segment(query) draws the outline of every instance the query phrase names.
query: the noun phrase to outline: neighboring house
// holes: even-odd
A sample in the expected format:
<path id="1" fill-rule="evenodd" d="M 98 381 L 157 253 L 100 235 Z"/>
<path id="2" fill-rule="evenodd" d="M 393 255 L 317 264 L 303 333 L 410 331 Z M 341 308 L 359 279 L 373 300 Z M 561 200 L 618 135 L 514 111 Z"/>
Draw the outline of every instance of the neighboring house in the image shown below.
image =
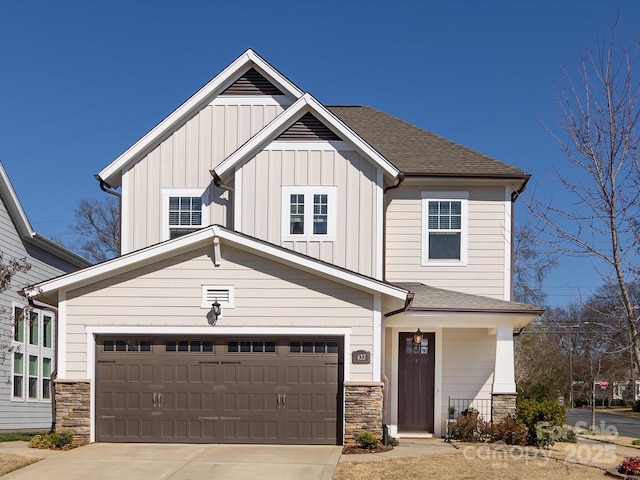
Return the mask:
<path id="1" fill-rule="evenodd" d="M 513 334 L 543 313 L 533 306 L 511 302 L 513 204 L 530 176 L 521 170 L 451 142 L 369 107 L 327 107 L 296 86 L 250 49 L 98 174 L 102 187 L 122 189 L 122 257 L 38 285 L 38 299 L 60 306 L 60 349 L 56 392 L 58 424 L 89 441 L 282 443 L 344 443 L 365 429 L 381 434 L 383 422 L 398 437 L 444 435 L 449 404 L 478 406 L 487 420 L 512 412 L 515 406 Z M 77 412 L 73 404 L 90 405 Z"/>
<path id="2" fill-rule="evenodd" d="M 612 398 L 615 400 L 623 400 L 627 402 L 631 402 L 640 401 L 640 380 L 632 379 L 628 381 L 612 382 Z M 596 392 L 600 389 L 599 384 L 595 386 L 597 387 Z"/>
<path id="3" fill-rule="evenodd" d="M 52 417 L 52 395 L 51 376 L 55 368 L 54 346 L 55 336 L 56 311 L 45 305 L 38 304 L 34 309 L 27 309 L 29 319 L 23 319 L 27 300 L 18 294 L 19 289 L 90 265 L 90 263 L 59 244 L 34 232 L 28 220 L 1 162 L 0 163 L 0 250 L 5 264 L 14 259 L 25 259 L 31 266 L 29 271 L 15 274 L 8 289 L 0 293 L 0 331 L 2 336 L 0 358 L 0 430 L 16 430 L 47 429 L 51 427 Z"/>

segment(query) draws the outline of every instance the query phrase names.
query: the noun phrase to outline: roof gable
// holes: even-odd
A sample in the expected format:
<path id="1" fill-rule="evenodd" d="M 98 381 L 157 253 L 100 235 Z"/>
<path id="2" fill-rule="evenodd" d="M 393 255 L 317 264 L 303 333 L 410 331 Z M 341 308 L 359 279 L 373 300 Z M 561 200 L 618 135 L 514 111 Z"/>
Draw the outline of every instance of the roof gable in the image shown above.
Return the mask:
<path id="1" fill-rule="evenodd" d="M 223 179 L 231 176 L 236 166 L 240 165 L 249 160 L 270 143 L 286 132 L 304 118 L 309 119 L 307 115 L 323 125 L 341 139 L 352 144 L 357 151 L 383 170 L 388 175 L 395 178 L 399 173 L 398 169 L 336 116 L 309 94 L 307 92 L 294 103 L 215 168 L 216 174 Z"/>
<path id="2" fill-rule="evenodd" d="M 214 261 L 216 261 L 216 244 L 225 243 L 252 253 L 329 279 L 365 291 L 385 294 L 402 300 L 406 299 L 407 291 L 402 288 L 326 263 L 273 244 L 227 229 L 218 225 L 213 225 L 190 234 L 127 254 L 91 267 L 37 284 L 25 292 L 29 296 L 43 298 L 47 303 L 56 302 L 56 293 L 60 290 L 69 290 L 115 276 L 120 273 L 136 269 L 199 247 L 205 244 L 211 244 Z"/>
<path id="3" fill-rule="evenodd" d="M 252 50 L 250 48 L 239 57 L 163 120 L 98 174 L 99 178 L 112 187 L 120 187 L 122 170 L 140 158 L 150 149 L 207 104 L 215 97 L 230 88 L 236 92 L 241 89 L 250 90 L 254 93 L 261 88 L 266 90 L 277 89 L 280 93 L 296 99 L 302 96 L 302 91 Z M 250 70 L 253 70 L 267 82 L 261 80 Z"/>

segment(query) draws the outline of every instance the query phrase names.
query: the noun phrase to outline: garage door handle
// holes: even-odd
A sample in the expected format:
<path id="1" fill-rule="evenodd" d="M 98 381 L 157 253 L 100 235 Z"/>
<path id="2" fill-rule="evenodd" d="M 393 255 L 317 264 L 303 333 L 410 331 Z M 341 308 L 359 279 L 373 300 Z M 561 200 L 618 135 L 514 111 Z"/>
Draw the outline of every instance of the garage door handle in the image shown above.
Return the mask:
<path id="1" fill-rule="evenodd" d="M 281 394 L 277 394 L 277 406 L 280 407 L 282 403 L 282 396 Z"/>
<path id="2" fill-rule="evenodd" d="M 153 407 L 155 408 L 157 405 L 158 407 L 157 402 L 157 393 L 153 393 L 152 395 Z"/>
<path id="3" fill-rule="evenodd" d="M 286 394 L 284 394 L 282 395 L 283 399 L 283 406 L 286 406 L 286 402 L 287 398 Z"/>
<path id="4" fill-rule="evenodd" d="M 161 407 L 162 405 L 162 394 L 160 393 L 158 393 L 157 396 L 158 407 Z"/>

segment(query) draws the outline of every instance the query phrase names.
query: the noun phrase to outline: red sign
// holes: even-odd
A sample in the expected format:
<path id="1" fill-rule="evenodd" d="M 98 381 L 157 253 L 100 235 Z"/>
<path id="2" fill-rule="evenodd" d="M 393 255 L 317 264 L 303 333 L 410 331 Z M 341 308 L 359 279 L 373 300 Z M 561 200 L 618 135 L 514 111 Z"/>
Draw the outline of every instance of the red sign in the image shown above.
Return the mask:
<path id="1" fill-rule="evenodd" d="M 600 386 L 602 389 L 606 389 L 608 386 L 608 381 L 605 379 L 601 379 L 600 382 Z"/>

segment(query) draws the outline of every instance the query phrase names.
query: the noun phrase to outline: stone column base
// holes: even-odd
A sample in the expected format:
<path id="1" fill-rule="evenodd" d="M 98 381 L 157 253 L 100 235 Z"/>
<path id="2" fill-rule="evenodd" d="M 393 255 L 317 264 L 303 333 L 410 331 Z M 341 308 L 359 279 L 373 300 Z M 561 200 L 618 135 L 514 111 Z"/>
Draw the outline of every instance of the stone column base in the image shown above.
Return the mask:
<path id="1" fill-rule="evenodd" d="M 492 407 L 491 405 L 492 422 L 496 423 L 508 416 L 514 416 L 516 411 L 516 404 L 517 394 L 492 394 Z"/>
<path id="2" fill-rule="evenodd" d="M 54 380 L 55 398 L 55 412 L 56 430 L 62 432 L 68 432 L 72 434 L 74 438 L 74 446 L 87 445 L 90 441 L 90 400 L 91 393 L 90 386 L 90 382 L 85 380 L 74 381 L 70 380 Z"/>
<path id="3" fill-rule="evenodd" d="M 345 409 L 344 413 L 345 429 L 344 441 L 345 445 L 351 445 L 355 444 L 355 437 L 365 431 L 369 431 L 379 438 L 381 438 L 382 434 L 383 392 L 383 383 L 379 382 L 345 382 Z"/>

